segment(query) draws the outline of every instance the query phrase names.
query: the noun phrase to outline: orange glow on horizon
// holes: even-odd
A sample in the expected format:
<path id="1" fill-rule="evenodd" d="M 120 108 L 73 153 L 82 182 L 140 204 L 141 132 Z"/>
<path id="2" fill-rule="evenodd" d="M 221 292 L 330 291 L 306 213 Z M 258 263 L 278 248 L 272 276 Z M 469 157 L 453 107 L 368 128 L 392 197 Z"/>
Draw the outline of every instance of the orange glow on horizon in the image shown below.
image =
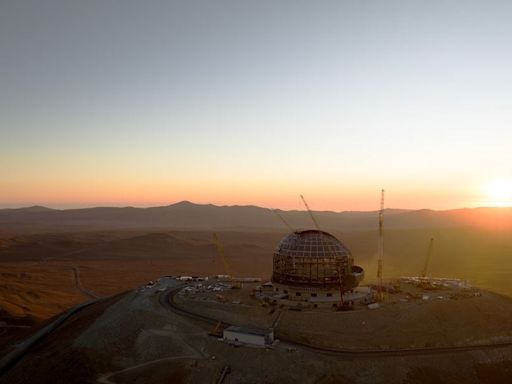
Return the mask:
<path id="1" fill-rule="evenodd" d="M 21 192 L 16 192 L 15 199 L 2 198 L 0 201 L 8 201 L 11 205 L 24 206 L 37 204 L 52 207 L 84 207 L 109 205 L 114 206 L 137 206 L 141 207 L 167 205 L 185 200 L 200 204 L 231 205 L 251 205 L 288 210 L 305 210 L 298 194 L 303 194 L 313 210 L 344 211 L 374 211 L 378 209 L 380 186 L 346 186 L 342 188 L 336 187 L 301 185 L 276 185 L 270 188 L 264 183 L 231 184 L 225 183 L 203 183 L 191 181 L 186 183 L 156 182 L 135 185 L 128 182 L 102 183 L 98 186 L 91 184 L 84 186 L 80 183 L 61 183 L 50 188 L 46 186 L 20 188 Z M 441 195 L 437 190 L 415 189 L 408 187 L 399 189 L 398 186 L 394 188 L 386 188 L 386 208 L 421 209 L 452 209 L 480 205 L 472 202 L 477 200 L 472 195 Z M 2 192 L 14 195 L 14 191 L 7 190 Z"/>
<path id="2" fill-rule="evenodd" d="M 512 181 L 504 179 L 496 179 L 485 184 L 483 188 L 483 192 L 486 197 L 486 206 L 503 207 L 507 207 L 512 206 Z"/>
<path id="3" fill-rule="evenodd" d="M 383 186 L 386 191 L 386 208 L 445 210 L 468 207 L 491 206 L 505 206 L 512 201 L 512 183 L 502 182 L 478 183 L 454 185 L 446 180 L 424 180 L 422 184 L 409 182 L 407 178 L 390 180 L 386 183 L 371 184 L 360 178 L 353 178 L 351 183 L 340 181 L 308 176 L 299 177 L 295 176 L 281 179 L 272 175 L 256 175 L 250 179 L 241 179 L 239 175 L 209 174 L 191 175 L 179 174 L 165 178 L 161 175 L 144 174 L 142 178 L 127 173 L 120 175 L 108 174 L 102 177 L 91 174 L 56 174 L 49 178 L 26 181 L 21 176 L 7 181 L 0 192 L 0 204 L 11 207 L 15 206 L 42 205 L 59 208 L 101 206 L 137 206 L 141 207 L 167 205 L 185 200 L 200 204 L 231 205 L 253 205 L 288 210 L 304 210 L 299 194 L 303 194 L 313 210 L 346 211 L 375 211 L 379 208 L 380 190 Z"/>

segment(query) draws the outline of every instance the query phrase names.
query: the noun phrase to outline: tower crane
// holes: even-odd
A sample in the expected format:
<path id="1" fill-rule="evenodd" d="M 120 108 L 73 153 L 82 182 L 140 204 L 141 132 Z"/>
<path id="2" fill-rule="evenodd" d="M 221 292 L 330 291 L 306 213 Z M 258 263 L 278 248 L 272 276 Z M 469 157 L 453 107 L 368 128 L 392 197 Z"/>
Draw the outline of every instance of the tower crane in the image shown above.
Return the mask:
<path id="1" fill-rule="evenodd" d="M 378 288 L 379 294 L 379 299 L 383 298 L 382 297 L 382 270 L 383 268 L 382 263 L 384 243 L 383 234 L 383 225 L 384 203 L 384 194 L 385 192 L 383 188 L 381 191 L 381 197 L 379 215 L 379 226 L 378 249 L 378 258 L 377 275 L 379 290 Z"/>
<path id="2" fill-rule="evenodd" d="M 228 276 L 233 288 L 241 288 L 241 284 L 237 282 L 234 281 L 229 264 L 225 256 L 224 249 L 224 247 L 219 238 L 217 234 L 218 233 L 213 233 L 213 239 L 217 249 L 218 254 L 223 264 L 225 274 Z"/>
<path id="3" fill-rule="evenodd" d="M 277 210 L 270 208 L 269 208 L 281 221 L 291 232 L 296 232 L 296 231 L 284 218 Z"/>
<path id="4" fill-rule="evenodd" d="M 430 262 L 433 246 L 434 238 L 431 238 L 429 244 L 427 253 L 424 266 L 422 271 L 421 276 L 423 278 L 427 277 L 427 275 L 428 267 Z"/>
<path id="5" fill-rule="evenodd" d="M 320 230 L 320 228 L 314 216 L 305 199 L 301 193 L 300 197 L 302 200 L 313 222 L 317 230 Z"/>

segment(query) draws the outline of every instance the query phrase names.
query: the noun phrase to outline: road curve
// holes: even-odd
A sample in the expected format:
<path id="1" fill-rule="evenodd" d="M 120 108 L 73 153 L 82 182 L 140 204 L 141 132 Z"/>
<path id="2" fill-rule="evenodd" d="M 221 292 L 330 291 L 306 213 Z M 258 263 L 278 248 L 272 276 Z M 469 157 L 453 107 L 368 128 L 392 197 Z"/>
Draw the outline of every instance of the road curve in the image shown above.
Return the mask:
<path id="1" fill-rule="evenodd" d="M 79 273 L 79 268 L 77 267 L 72 267 L 72 269 L 74 277 L 75 287 L 81 292 L 85 295 L 94 300 L 95 299 L 99 299 L 99 296 L 98 296 L 91 291 L 84 288 L 81 282 L 80 276 Z"/>
<path id="2" fill-rule="evenodd" d="M 79 304 L 65 311 L 51 323 L 40 329 L 35 333 L 26 339 L 17 344 L 13 350 L 0 359 L 0 377 L 4 374 L 20 360 L 21 360 L 31 347 L 39 342 L 54 331 L 68 319 L 75 314 L 85 308 L 99 301 L 94 299 L 94 301 L 90 301 Z"/>
<path id="3" fill-rule="evenodd" d="M 343 349 L 320 347 L 313 345 L 299 342 L 283 337 L 279 337 L 280 340 L 288 344 L 315 352 L 352 358 L 359 357 L 383 357 L 438 354 L 455 353 L 473 351 L 478 351 L 512 347 L 512 342 L 486 344 L 462 346 L 430 347 L 420 348 L 374 350 L 366 349 Z M 161 305 L 182 316 L 212 324 L 217 324 L 220 320 L 210 317 L 198 314 L 178 306 L 173 297 L 187 284 L 183 284 L 170 290 L 163 292 L 159 295 L 159 301 Z M 233 325 L 225 322 L 220 322 L 225 326 Z"/>

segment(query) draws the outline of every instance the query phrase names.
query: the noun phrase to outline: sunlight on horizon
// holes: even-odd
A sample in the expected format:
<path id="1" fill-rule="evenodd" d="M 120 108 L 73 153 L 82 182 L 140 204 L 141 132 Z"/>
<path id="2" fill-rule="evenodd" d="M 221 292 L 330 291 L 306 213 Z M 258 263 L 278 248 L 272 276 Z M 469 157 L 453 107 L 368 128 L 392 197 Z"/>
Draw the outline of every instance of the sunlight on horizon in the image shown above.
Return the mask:
<path id="1" fill-rule="evenodd" d="M 378 210 L 380 188 L 389 190 L 386 207 L 410 209 L 454 209 L 467 207 L 512 205 L 510 181 L 482 186 L 488 179 L 507 175 L 512 161 L 511 50 L 504 49 L 512 39 L 511 4 L 403 2 L 326 2 L 323 7 L 311 1 L 291 7 L 285 3 L 255 2 L 166 2 L 153 6 L 134 1 L 119 7 L 109 2 L 83 2 L 80 7 L 49 6 L 46 2 L 29 1 L 30 7 L 16 1 L 3 3 L 0 15 L 1 78 L 0 103 L 0 207 L 25 206 L 157 205 L 187 200 L 203 204 L 271 206 L 284 209 L 301 209 L 298 194 L 304 194 L 316 210 Z"/>
<path id="2" fill-rule="evenodd" d="M 498 207 L 512 207 L 512 180 L 508 179 L 496 179 L 486 183 L 482 189 L 486 197 L 485 202 L 487 206 Z"/>

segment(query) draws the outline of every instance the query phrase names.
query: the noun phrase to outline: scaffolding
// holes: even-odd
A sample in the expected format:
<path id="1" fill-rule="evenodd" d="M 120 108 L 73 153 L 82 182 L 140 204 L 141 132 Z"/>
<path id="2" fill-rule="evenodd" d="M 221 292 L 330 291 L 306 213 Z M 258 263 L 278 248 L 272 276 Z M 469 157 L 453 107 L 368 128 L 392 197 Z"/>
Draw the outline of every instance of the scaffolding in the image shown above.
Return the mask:
<path id="1" fill-rule="evenodd" d="M 308 230 L 290 234 L 281 241 L 274 254 L 273 261 L 273 282 L 284 284 L 332 287 L 341 284 L 345 287 L 351 284 L 347 278 L 352 273 L 352 259 L 350 251 L 333 236 L 325 232 L 316 230 Z"/>

